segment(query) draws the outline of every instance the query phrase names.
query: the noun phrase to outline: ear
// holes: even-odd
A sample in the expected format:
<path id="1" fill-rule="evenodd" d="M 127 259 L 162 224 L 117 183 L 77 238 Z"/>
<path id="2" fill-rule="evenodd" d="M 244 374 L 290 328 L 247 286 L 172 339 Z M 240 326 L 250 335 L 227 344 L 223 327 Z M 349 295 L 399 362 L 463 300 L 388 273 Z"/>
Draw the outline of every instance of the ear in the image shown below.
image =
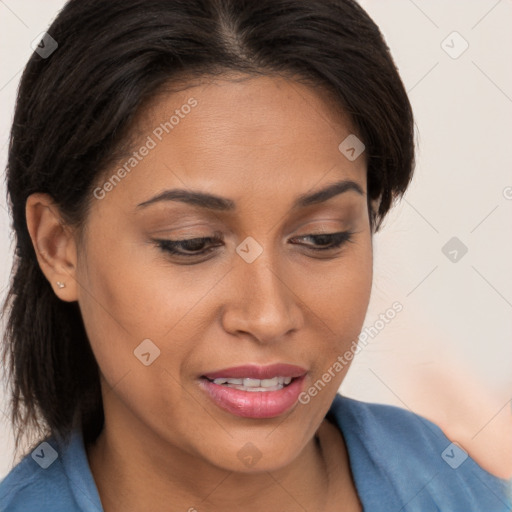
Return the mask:
<path id="1" fill-rule="evenodd" d="M 381 197 L 383 196 L 379 196 L 378 198 L 371 200 L 370 201 L 370 209 L 372 213 L 374 219 L 375 221 L 376 215 L 377 214 L 381 201 Z M 374 228 L 375 230 L 375 225 Z"/>
<path id="2" fill-rule="evenodd" d="M 57 206 L 49 194 L 35 193 L 28 197 L 26 204 L 26 218 L 28 230 L 32 241 L 40 268 L 50 283 L 56 294 L 61 300 L 72 302 L 78 300 L 76 275 L 77 257 L 76 245 L 73 231 L 66 225 L 61 217 Z"/>

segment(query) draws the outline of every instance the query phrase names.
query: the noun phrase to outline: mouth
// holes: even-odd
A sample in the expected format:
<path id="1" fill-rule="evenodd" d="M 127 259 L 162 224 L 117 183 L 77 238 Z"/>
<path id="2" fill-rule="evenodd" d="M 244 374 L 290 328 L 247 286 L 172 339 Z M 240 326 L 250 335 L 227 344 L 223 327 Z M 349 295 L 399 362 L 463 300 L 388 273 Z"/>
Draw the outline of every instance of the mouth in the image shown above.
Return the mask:
<path id="1" fill-rule="evenodd" d="M 217 385 L 220 385 L 248 392 L 261 392 L 278 391 L 289 385 L 293 379 L 291 377 L 277 376 L 270 379 L 236 378 L 226 378 L 206 379 Z"/>
<path id="2" fill-rule="evenodd" d="M 300 366 L 283 363 L 270 364 L 272 365 L 262 366 L 251 364 L 243 365 L 235 367 L 226 368 L 204 374 L 203 377 L 213 380 L 218 378 L 237 379 L 255 379 L 264 380 L 271 379 L 276 377 L 291 378 L 301 377 L 307 373 L 306 369 Z"/>
<path id="3" fill-rule="evenodd" d="M 279 416 L 293 407 L 303 389 L 307 370 L 301 367 L 285 364 L 276 364 L 267 366 L 248 365 L 224 369 L 203 375 L 200 379 L 201 388 L 205 390 L 214 403 L 222 409 L 237 416 L 251 418 L 271 418 Z"/>

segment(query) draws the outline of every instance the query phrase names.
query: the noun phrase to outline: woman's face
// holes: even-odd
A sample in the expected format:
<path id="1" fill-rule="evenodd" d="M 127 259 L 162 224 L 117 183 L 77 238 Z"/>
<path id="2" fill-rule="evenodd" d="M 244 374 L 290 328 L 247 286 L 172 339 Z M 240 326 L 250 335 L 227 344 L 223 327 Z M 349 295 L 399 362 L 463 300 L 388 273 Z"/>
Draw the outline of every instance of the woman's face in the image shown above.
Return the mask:
<path id="1" fill-rule="evenodd" d="M 126 432 L 149 447 L 166 446 L 232 471 L 274 470 L 291 462 L 313 437 L 345 375 L 350 360 L 343 355 L 354 347 L 367 310 L 372 280 L 372 247 L 367 206 L 365 153 L 356 158 L 360 146 L 351 151 L 353 136 L 339 149 L 340 143 L 353 133 L 347 121 L 313 89 L 281 78 L 260 77 L 234 81 L 206 82 L 169 95 L 148 109 L 140 129 L 135 155 L 129 155 L 107 175 L 113 185 L 99 182 L 77 266 L 78 300 L 86 329 L 103 377 L 106 428 Z M 300 203 L 300 198 L 342 181 L 348 182 L 333 194 Z M 204 376 L 223 378 L 289 377 L 268 382 L 234 380 L 230 385 L 211 382 Z M 212 238 L 175 247 L 186 255 L 171 254 L 160 241 Z M 351 239 L 332 249 L 337 239 L 309 236 L 351 231 Z M 216 196 L 200 205 L 185 195 L 198 193 Z M 270 391 L 246 391 L 233 386 L 272 386 Z M 156 200 L 150 200 L 175 188 L 184 192 Z M 265 373 L 265 366 L 277 364 L 292 365 L 300 368 L 276 367 Z M 279 388 L 293 376 L 290 386 Z M 307 392 L 318 381 L 316 391 Z"/>

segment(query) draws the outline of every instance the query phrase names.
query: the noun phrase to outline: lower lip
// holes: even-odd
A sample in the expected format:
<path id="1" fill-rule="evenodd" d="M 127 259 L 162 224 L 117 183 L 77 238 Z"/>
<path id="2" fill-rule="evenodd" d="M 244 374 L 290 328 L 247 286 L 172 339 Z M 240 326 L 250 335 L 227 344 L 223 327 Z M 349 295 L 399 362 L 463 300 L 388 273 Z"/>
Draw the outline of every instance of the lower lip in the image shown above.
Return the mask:
<path id="1" fill-rule="evenodd" d="M 201 384 L 215 403 L 221 408 L 237 416 L 249 418 L 271 418 L 279 416 L 289 410 L 297 401 L 299 396 L 302 391 L 305 377 L 303 376 L 298 378 L 293 379 L 291 383 L 280 390 L 274 391 L 262 391 L 252 392 L 235 389 L 224 385 L 219 385 L 212 382 L 205 378 L 201 378 Z"/>

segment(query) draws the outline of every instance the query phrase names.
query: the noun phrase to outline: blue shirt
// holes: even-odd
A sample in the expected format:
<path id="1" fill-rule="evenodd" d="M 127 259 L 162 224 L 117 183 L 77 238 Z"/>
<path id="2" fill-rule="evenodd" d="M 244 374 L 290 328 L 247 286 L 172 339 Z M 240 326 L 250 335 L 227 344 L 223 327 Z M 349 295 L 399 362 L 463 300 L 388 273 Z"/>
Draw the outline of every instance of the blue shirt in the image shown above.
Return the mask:
<path id="1" fill-rule="evenodd" d="M 509 512 L 512 508 L 512 480 L 503 480 L 492 475 L 483 469 L 462 450 L 452 443 L 435 424 L 409 411 L 393 406 L 368 403 L 336 395 L 326 417 L 342 431 L 347 447 L 356 488 L 365 512 Z M 46 440 L 47 445 L 40 445 L 23 459 L 0 483 L 0 512 L 103 512 L 99 496 L 88 462 L 81 431 L 75 430 L 67 444 L 53 436 Z"/>

